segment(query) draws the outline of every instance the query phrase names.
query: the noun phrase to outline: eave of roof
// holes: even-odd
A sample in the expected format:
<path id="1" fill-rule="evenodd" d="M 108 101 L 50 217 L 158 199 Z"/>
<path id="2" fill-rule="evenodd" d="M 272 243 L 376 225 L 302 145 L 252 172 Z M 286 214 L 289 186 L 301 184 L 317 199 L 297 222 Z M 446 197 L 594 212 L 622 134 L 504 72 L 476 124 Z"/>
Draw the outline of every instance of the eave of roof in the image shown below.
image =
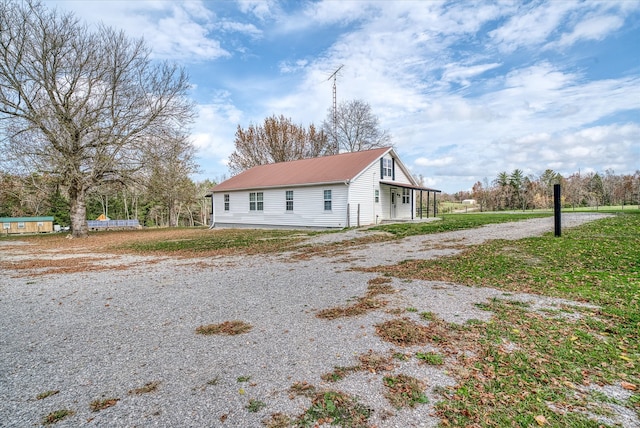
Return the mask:
<path id="1" fill-rule="evenodd" d="M 239 174 L 219 184 L 212 189 L 213 193 L 225 191 L 269 188 L 318 185 L 328 184 L 345 183 L 352 179 L 378 159 L 392 149 L 387 147 L 364 151 L 340 154 L 336 155 L 263 165 L 254 167 Z"/>
<path id="2" fill-rule="evenodd" d="M 54 221 L 54 217 L 52 216 L 37 216 L 35 217 L 0 217 L 0 223 L 21 222 L 29 222 L 50 221 Z"/>
<path id="3" fill-rule="evenodd" d="M 441 190 L 433 189 L 405 183 L 401 183 L 392 181 L 381 180 L 380 183 L 383 184 L 393 186 L 395 187 L 406 188 L 417 190 L 432 192 L 441 193 Z"/>

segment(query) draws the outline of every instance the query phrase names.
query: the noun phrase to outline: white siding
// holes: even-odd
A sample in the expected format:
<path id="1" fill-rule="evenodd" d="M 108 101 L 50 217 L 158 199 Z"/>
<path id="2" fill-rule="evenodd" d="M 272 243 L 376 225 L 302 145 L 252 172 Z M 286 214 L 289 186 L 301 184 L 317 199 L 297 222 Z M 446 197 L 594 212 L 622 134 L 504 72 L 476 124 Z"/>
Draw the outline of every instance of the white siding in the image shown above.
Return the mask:
<path id="1" fill-rule="evenodd" d="M 405 174 L 403 170 L 399 167 L 397 163 L 396 162 L 395 173 L 395 178 L 393 181 L 400 183 L 402 183 L 411 184 L 411 180 Z"/>
<path id="2" fill-rule="evenodd" d="M 376 223 L 376 215 L 380 215 L 381 206 L 380 202 L 375 203 L 375 190 L 380 190 L 379 180 L 380 174 L 380 166 L 379 161 L 377 161 L 352 180 L 349 186 L 350 226 L 358 226 L 358 206 L 360 210 L 360 215 L 359 224 L 362 226 Z"/>
<path id="3" fill-rule="evenodd" d="M 262 189 L 222 192 L 214 192 L 214 220 L 216 225 L 226 225 L 279 226 L 298 227 L 341 228 L 346 227 L 347 217 L 347 200 L 348 190 L 345 184 L 325 185 L 268 189 Z M 250 192 L 263 192 L 264 211 L 249 211 L 249 196 Z M 332 190 L 332 211 L 324 211 L 324 190 Z M 293 191 L 293 211 L 286 211 L 286 190 Z M 230 204 L 230 211 L 224 211 L 224 194 L 229 194 Z"/>
<path id="4" fill-rule="evenodd" d="M 351 208 L 350 213 L 350 226 L 356 226 L 358 219 L 357 210 L 360 203 L 360 224 L 363 225 L 379 223 L 383 219 L 401 218 L 410 219 L 415 200 L 411 201 L 411 194 L 408 204 L 402 204 L 402 188 L 379 184 L 381 173 L 380 158 L 354 179 L 350 184 L 349 199 Z M 395 180 L 390 176 L 384 176 L 381 180 L 407 184 L 413 184 L 399 165 L 399 161 L 396 160 L 393 170 Z M 395 212 L 391 203 L 392 199 L 391 194 L 392 189 L 397 195 Z M 375 202 L 375 190 L 379 190 L 379 203 Z M 383 159 L 392 159 L 391 154 L 386 154 Z"/>

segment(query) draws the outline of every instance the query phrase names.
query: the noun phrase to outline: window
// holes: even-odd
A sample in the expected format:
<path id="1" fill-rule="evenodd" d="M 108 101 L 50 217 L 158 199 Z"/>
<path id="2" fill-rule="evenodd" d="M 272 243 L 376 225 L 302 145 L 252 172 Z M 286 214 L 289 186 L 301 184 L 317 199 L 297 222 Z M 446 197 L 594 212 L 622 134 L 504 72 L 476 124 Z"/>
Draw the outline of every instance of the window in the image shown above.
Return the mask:
<path id="1" fill-rule="evenodd" d="M 10 228 L 11 224 L 9 223 L 3 223 L 3 229 L 10 229 L 11 227 Z"/>
<path id="2" fill-rule="evenodd" d="M 37 226 L 39 227 L 43 227 L 44 225 L 44 223 L 42 222 L 37 222 Z"/>
<path id="3" fill-rule="evenodd" d="M 286 211 L 293 211 L 293 191 L 286 191 Z"/>
<path id="4" fill-rule="evenodd" d="M 327 211 L 331 211 L 332 209 L 332 191 L 330 190 L 324 190 L 324 210 Z"/>
<path id="5" fill-rule="evenodd" d="M 375 203 L 379 203 L 379 191 L 377 188 L 374 192 L 374 195 Z"/>
<path id="6" fill-rule="evenodd" d="M 251 192 L 250 194 L 249 192 L 250 207 L 250 211 L 263 211 L 263 192 Z"/>
<path id="7" fill-rule="evenodd" d="M 402 197 L 402 203 L 404 204 L 408 204 L 412 201 L 410 200 L 411 196 L 410 189 L 406 188 L 403 188 Z"/>
<path id="8" fill-rule="evenodd" d="M 390 177 L 393 175 L 392 168 L 393 168 L 392 163 L 392 159 L 384 158 L 383 159 L 383 177 Z"/>
<path id="9" fill-rule="evenodd" d="M 19 229 L 25 228 L 25 223 L 23 222 L 18 222 L 18 224 L 17 225 Z"/>
<path id="10" fill-rule="evenodd" d="M 230 195 L 228 194 L 224 194 L 224 211 L 229 211 L 230 207 Z"/>

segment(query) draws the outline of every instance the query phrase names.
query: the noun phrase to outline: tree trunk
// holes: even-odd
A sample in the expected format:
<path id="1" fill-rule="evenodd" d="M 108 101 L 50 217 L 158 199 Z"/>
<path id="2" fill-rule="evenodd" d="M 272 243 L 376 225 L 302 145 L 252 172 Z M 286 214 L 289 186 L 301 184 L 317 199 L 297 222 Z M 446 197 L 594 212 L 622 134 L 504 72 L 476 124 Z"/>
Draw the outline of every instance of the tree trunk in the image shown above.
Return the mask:
<path id="1" fill-rule="evenodd" d="M 126 191 L 124 188 L 122 192 L 123 200 L 125 215 L 125 219 L 128 220 L 130 219 L 128 205 L 127 200 Z"/>
<path id="2" fill-rule="evenodd" d="M 84 238 L 88 237 L 88 229 L 86 219 L 86 204 L 85 193 L 86 191 L 81 184 L 74 182 L 69 186 L 70 214 L 72 236 L 75 238 Z"/>
<path id="3" fill-rule="evenodd" d="M 175 227 L 177 226 L 178 218 L 178 209 L 174 200 L 170 201 L 168 209 L 169 213 L 169 227 Z"/>

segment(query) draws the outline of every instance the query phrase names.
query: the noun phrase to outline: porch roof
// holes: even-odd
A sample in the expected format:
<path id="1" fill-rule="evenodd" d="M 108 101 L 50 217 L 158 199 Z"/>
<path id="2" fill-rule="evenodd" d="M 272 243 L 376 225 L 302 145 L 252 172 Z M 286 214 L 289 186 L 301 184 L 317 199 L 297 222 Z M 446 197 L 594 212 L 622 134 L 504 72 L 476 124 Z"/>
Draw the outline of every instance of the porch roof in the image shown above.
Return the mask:
<path id="1" fill-rule="evenodd" d="M 424 191 L 437 193 L 441 193 L 441 190 L 423 187 L 406 183 L 402 183 L 391 181 L 381 180 L 380 183 L 381 184 L 397 187 L 404 188 L 408 188 L 410 189 Z"/>

